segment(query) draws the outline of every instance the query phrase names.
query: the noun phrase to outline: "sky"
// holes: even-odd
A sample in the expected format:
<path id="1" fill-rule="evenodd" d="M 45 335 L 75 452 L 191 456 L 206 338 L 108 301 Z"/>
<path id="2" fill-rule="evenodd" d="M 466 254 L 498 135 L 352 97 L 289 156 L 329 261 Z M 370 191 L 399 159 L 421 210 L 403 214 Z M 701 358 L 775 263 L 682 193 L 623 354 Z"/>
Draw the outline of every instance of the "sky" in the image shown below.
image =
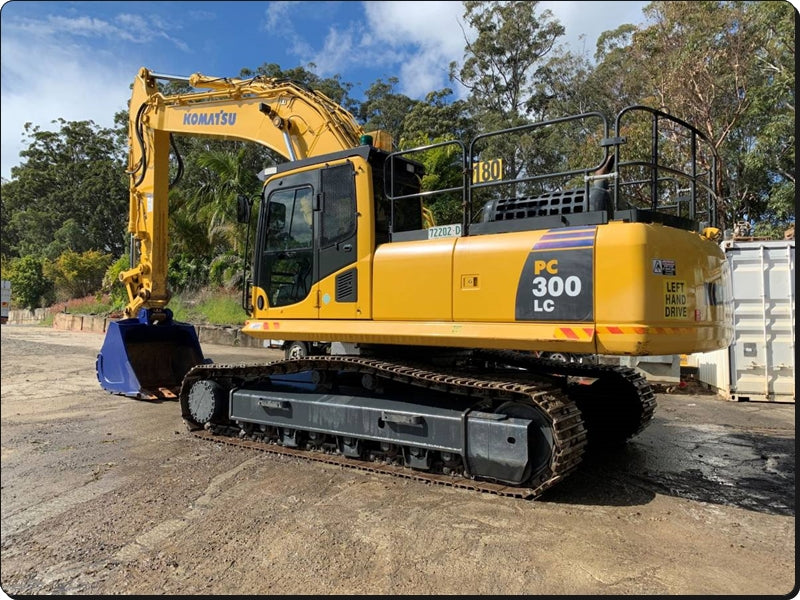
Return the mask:
<path id="1" fill-rule="evenodd" d="M 59 131 L 53 120 L 89 120 L 102 127 L 112 127 L 114 113 L 126 109 L 131 83 L 141 66 L 157 73 L 186 76 L 196 72 L 214 76 L 238 76 L 242 68 L 255 69 L 265 63 L 277 63 L 283 70 L 301 66 L 324 78 L 339 75 L 342 81 L 354 85 L 349 95 L 361 101 L 364 90 L 379 79 L 398 78 L 396 92 L 421 100 L 428 92 L 450 87 L 457 98 L 464 91 L 448 79 L 448 64 L 463 61 L 465 38 L 471 36 L 463 21 L 463 4 L 459 1 L 374 1 L 370 2 L 252 1 L 56 1 L 10 0 L 0 5 L 0 59 L 1 177 L 9 179 L 12 166 L 20 164 L 19 152 L 28 146 L 24 141 L 24 124 L 30 122 L 44 130 Z M 643 8 L 648 2 L 626 1 L 590 2 L 572 1 L 540 2 L 540 10 L 549 9 L 567 30 L 561 42 L 572 51 L 592 57 L 598 35 L 626 23 L 644 24 Z"/>

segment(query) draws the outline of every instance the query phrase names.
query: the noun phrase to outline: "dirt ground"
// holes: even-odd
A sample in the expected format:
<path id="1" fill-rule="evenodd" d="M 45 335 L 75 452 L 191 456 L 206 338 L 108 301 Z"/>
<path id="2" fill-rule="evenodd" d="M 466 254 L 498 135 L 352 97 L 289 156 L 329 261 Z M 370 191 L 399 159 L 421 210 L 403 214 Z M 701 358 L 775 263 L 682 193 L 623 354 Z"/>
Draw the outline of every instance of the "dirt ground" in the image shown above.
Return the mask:
<path id="1" fill-rule="evenodd" d="M 0 549 L 2 590 L 10 596 L 36 594 L 403 594 L 524 594 L 795 595 L 795 405 L 727 402 L 714 395 L 658 394 L 659 407 L 652 426 L 621 450 L 587 459 L 577 473 L 536 501 L 518 500 L 225 446 L 195 438 L 184 429 L 176 401 L 149 404 L 102 391 L 95 376 L 95 359 L 103 340 L 102 334 L 58 331 L 35 326 L 2 325 L 2 471 Z M 277 359 L 277 351 L 206 346 L 205 354 L 220 363 Z"/>

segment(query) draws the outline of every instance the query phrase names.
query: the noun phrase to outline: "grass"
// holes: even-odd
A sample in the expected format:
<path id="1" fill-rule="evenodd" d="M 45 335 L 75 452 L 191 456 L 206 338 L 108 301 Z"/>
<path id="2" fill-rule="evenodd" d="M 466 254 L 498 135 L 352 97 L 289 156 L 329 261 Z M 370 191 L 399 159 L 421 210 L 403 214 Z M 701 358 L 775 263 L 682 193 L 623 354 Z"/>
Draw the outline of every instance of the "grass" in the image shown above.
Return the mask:
<path id="1" fill-rule="evenodd" d="M 183 293 L 172 298 L 167 307 L 172 310 L 175 320 L 200 325 L 242 326 L 247 316 L 241 305 L 241 296 L 239 291 L 230 292 L 225 290 L 202 290 L 195 293 Z M 109 296 L 99 297 L 90 296 L 57 303 L 48 308 L 46 318 L 42 325 L 52 326 L 54 313 L 61 312 L 76 314 L 108 316 L 114 318 L 121 318 L 121 307 L 113 302 Z"/>
<path id="2" fill-rule="evenodd" d="M 71 299 L 67 301 L 57 302 L 48 308 L 48 313 L 63 312 L 76 314 L 97 315 L 105 315 L 111 313 L 114 308 L 113 302 L 108 294 L 99 298 L 95 295 L 91 295 L 83 298 Z"/>
<path id="3" fill-rule="evenodd" d="M 241 305 L 240 292 L 229 292 L 222 290 L 204 290 L 190 296 L 185 294 L 173 298 L 169 305 L 176 320 L 197 324 L 223 325 L 238 326 L 243 325 L 247 315 Z"/>

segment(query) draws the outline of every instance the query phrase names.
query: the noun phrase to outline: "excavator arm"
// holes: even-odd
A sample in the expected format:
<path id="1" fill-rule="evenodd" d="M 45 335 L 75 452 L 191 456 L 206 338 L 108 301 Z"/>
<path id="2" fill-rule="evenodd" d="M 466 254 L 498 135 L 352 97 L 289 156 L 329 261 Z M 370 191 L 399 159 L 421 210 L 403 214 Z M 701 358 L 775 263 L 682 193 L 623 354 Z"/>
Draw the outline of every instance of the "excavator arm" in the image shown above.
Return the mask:
<path id="1" fill-rule="evenodd" d="M 167 284 L 169 158 L 171 135 L 178 134 L 250 141 L 263 145 L 290 161 L 322 155 L 355 147 L 367 143 L 391 152 L 391 138 L 384 132 L 373 132 L 369 138 L 351 114 L 322 93 L 307 89 L 292 81 L 261 77 L 246 79 L 217 78 L 195 73 L 188 78 L 156 74 L 142 67 L 134 81 L 130 107 L 128 172 L 130 180 L 129 231 L 139 244 L 139 263 L 119 275 L 126 288 L 129 300 L 125 310 L 126 317 L 135 317 L 141 308 L 164 308 L 170 300 Z M 196 91 L 166 96 L 158 90 L 157 80 L 173 80 L 186 82 Z"/>
<path id="2" fill-rule="evenodd" d="M 384 132 L 365 134 L 352 115 L 323 94 L 303 87 L 292 81 L 261 77 L 243 79 L 210 77 L 200 74 L 185 77 L 157 74 L 142 67 L 134 80 L 129 111 L 129 155 L 127 172 L 130 177 L 129 231 L 132 236 L 131 267 L 118 276 L 126 288 L 128 299 L 124 312 L 126 318 L 110 323 L 96 364 L 98 380 L 109 391 L 143 399 L 175 397 L 174 390 L 189 369 L 205 361 L 193 325 L 173 321 L 171 311 L 166 307 L 170 300 L 168 285 L 168 198 L 170 186 L 170 150 L 173 134 L 255 142 L 292 161 L 350 149 L 366 144 L 391 151 L 391 138 Z M 192 91 L 166 95 L 159 90 L 158 80 L 172 80 L 188 83 Z"/>

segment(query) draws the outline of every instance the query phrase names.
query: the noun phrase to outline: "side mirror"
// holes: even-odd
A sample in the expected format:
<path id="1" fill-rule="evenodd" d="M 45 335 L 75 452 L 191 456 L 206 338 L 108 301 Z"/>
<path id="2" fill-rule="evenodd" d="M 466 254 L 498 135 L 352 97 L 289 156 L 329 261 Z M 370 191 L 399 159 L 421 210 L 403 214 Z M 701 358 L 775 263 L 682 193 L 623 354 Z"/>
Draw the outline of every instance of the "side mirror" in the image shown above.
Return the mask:
<path id="1" fill-rule="evenodd" d="M 238 195 L 237 200 L 237 221 L 244 224 L 249 223 L 252 203 L 246 196 L 242 195 Z"/>

